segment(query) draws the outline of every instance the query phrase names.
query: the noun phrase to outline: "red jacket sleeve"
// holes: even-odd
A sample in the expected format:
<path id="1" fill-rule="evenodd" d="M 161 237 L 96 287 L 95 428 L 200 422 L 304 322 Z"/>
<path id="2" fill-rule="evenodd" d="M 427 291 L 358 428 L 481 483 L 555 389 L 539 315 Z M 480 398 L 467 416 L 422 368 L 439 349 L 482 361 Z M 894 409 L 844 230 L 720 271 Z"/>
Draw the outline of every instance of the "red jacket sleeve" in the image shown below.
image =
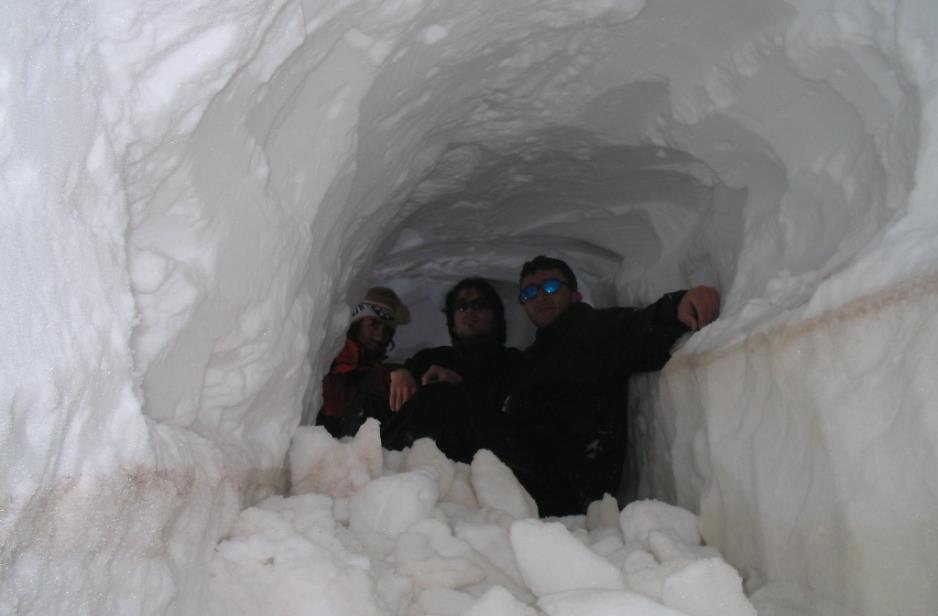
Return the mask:
<path id="1" fill-rule="evenodd" d="M 329 373 L 324 376 L 322 387 L 323 403 L 320 413 L 326 416 L 339 416 L 352 401 L 357 393 L 357 378 L 356 371 L 360 366 L 362 355 L 361 347 L 355 342 L 347 338 L 343 347 L 332 363 Z"/>
<path id="2" fill-rule="evenodd" d="M 362 389 L 376 396 L 388 396 L 387 367 L 383 365 L 378 357 L 366 358 L 364 351 L 359 344 L 350 339 L 346 339 L 346 343 L 334 360 L 329 372 L 323 379 L 323 403 L 320 413 L 326 416 L 341 416 Z"/>

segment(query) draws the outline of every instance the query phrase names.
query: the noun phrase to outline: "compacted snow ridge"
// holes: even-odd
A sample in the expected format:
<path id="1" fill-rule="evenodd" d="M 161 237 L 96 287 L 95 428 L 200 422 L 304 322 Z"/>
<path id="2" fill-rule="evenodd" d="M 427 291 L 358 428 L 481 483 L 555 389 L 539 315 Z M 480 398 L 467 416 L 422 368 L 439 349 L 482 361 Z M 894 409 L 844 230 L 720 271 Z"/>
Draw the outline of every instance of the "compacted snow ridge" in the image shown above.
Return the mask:
<path id="1" fill-rule="evenodd" d="M 755 615 L 755 609 L 743 592 L 742 579 L 714 548 L 701 545 L 697 515 L 655 500 L 635 501 L 621 511 L 611 495 L 592 504 L 587 514 L 552 520 L 537 519 L 537 507 L 508 469 L 488 451 L 480 450 L 470 465 L 448 461 L 431 440 L 422 439 L 403 452 L 382 452 L 377 423 L 372 419 L 352 438 L 336 441 L 322 427 L 299 427 L 290 451 L 291 495 L 271 497 L 242 512 L 218 548 L 212 564 L 212 614 L 236 614 L 537 614 Z"/>
<path id="2" fill-rule="evenodd" d="M 0 581 L 0 614 L 589 614 L 932 615 L 938 612 L 938 418 L 938 209 L 938 3 L 929 0 L 195 0 L 191 2 L 11 0 L 0 16 Z M 594 306 L 646 304 L 667 291 L 708 283 L 722 292 L 721 319 L 681 342 L 665 370 L 631 380 L 629 476 L 618 496 L 635 501 L 620 511 L 611 495 L 578 517 L 542 521 L 529 497 L 495 456 L 481 451 L 470 466 L 451 463 L 427 440 L 402 453 L 383 452 L 373 424 L 342 444 L 310 426 L 321 402 L 320 379 L 340 346 L 352 305 L 371 283 L 392 286 L 412 309 L 413 323 L 398 332 L 393 360 L 448 340 L 439 305 L 448 286 L 467 274 L 491 278 L 506 300 L 510 344 L 523 348 L 534 334 L 515 301 L 520 263 L 541 252 L 569 260 Z"/>

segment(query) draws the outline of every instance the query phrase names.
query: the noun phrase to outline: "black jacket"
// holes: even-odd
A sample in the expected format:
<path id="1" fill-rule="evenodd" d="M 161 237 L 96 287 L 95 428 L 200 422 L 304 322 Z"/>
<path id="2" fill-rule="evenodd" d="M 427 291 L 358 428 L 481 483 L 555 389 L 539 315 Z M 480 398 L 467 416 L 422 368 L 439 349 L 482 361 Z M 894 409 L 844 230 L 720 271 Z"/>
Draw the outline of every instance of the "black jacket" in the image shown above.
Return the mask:
<path id="1" fill-rule="evenodd" d="M 405 362 L 405 366 L 414 376 L 418 383 L 426 371 L 434 364 L 455 371 L 463 378 L 462 387 L 489 410 L 500 410 L 505 399 L 516 384 L 520 373 L 522 353 L 518 349 L 493 344 L 476 347 L 455 347 L 447 346 L 424 349 Z"/>
<path id="2" fill-rule="evenodd" d="M 583 302 L 574 304 L 550 326 L 538 330 L 535 341 L 524 353 L 521 377 L 508 402 L 507 409 L 515 424 L 529 435 L 526 445 L 534 447 L 542 486 L 528 486 L 538 501 L 543 514 L 582 513 L 589 502 L 607 492 L 615 495 L 625 457 L 628 381 L 633 373 L 660 369 L 670 357 L 670 346 L 689 329 L 676 319 L 676 309 L 683 295 L 682 291 L 669 294 L 645 309 L 621 308 L 595 309 Z"/>

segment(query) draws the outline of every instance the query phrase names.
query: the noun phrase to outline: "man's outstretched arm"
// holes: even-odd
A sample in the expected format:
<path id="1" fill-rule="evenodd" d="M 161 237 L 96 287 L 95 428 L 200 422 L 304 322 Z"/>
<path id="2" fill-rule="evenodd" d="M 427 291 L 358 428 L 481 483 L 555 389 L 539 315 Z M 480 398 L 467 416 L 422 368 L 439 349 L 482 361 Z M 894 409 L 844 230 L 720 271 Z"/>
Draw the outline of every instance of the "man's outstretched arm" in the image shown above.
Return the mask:
<path id="1" fill-rule="evenodd" d="M 685 291 L 679 291 L 667 294 L 649 307 L 635 313 L 640 322 L 645 323 L 644 327 L 638 327 L 642 337 L 634 340 L 633 345 L 627 346 L 635 353 L 630 369 L 637 372 L 660 370 L 670 358 L 671 347 L 682 335 L 689 331 L 696 331 L 715 320 L 719 314 L 720 304 L 719 294 L 714 288 L 701 286 Z"/>

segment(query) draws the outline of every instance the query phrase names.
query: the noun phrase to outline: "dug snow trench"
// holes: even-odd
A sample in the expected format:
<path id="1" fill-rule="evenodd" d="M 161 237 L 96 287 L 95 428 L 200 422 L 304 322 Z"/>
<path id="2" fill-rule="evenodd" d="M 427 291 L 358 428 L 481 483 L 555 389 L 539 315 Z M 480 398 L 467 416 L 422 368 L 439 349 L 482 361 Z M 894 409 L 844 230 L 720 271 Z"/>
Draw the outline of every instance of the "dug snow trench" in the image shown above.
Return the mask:
<path id="1" fill-rule="evenodd" d="M 8 6 L 0 51 L 0 173 L 0 326 L 7 348 L 0 363 L 0 613 L 288 613 L 343 614 L 674 614 L 934 614 L 938 605 L 932 572 L 938 570 L 936 364 L 938 337 L 936 255 L 938 8 L 926 0 L 698 0 L 426 2 L 422 0 L 140 2 L 128 5 L 45 1 Z M 438 300 L 447 286 L 465 274 L 487 275 L 511 299 L 520 262 L 540 252 L 569 259 L 594 305 L 647 304 L 663 292 L 702 283 L 719 287 L 724 301 L 720 320 L 684 341 L 662 373 L 632 379 L 632 493 L 647 500 L 620 513 L 603 500 L 586 517 L 539 521 L 498 461 L 484 456 L 469 467 L 449 464 L 427 443 L 401 454 L 382 454 L 371 430 L 344 444 L 299 425 L 319 408 L 319 381 L 339 346 L 353 303 L 372 282 L 392 285 L 414 310 L 416 324 L 400 330 L 397 354 L 445 340 Z M 509 302 L 511 343 L 525 345 L 531 329 Z M 316 492 L 285 498 L 291 463 L 295 482 Z"/>

